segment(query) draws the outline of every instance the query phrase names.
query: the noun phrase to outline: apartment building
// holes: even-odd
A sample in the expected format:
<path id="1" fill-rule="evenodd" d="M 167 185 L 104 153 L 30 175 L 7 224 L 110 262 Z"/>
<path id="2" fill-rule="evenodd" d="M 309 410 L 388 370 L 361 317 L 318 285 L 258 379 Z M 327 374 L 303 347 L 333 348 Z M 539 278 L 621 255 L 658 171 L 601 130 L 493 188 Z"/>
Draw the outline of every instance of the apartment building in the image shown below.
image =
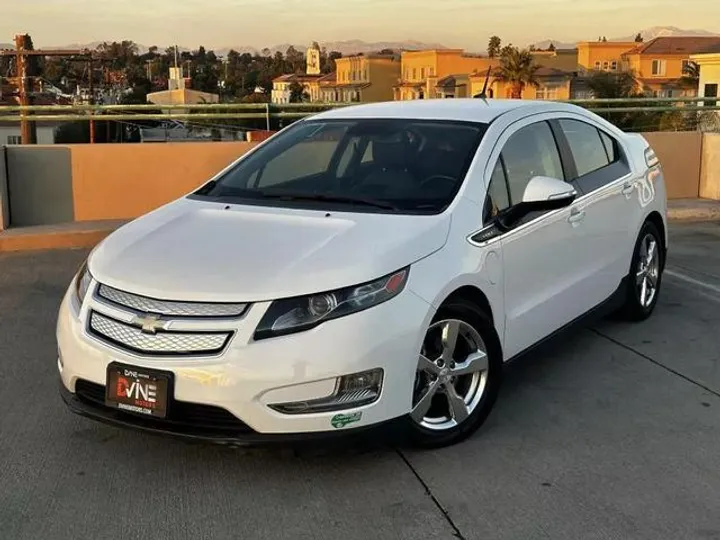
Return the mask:
<path id="1" fill-rule="evenodd" d="M 370 102 L 391 101 L 393 97 L 393 86 L 401 75 L 401 61 L 399 55 L 392 53 L 371 53 L 340 58 L 336 60 L 336 71 L 334 84 L 325 86 L 320 100 L 328 102 L 358 102 L 365 103 Z"/>
<path id="2" fill-rule="evenodd" d="M 467 54 L 461 49 L 435 49 L 419 51 L 404 51 L 401 56 L 401 75 L 394 88 L 394 100 L 427 99 L 441 97 L 461 97 L 467 94 L 468 76 L 478 73 L 485 73 L 490 68 L 498 65 L 500 60 L 478 55 Z M 459 82 L 454 87 L 452 81 Z"/>
<path id="3" fill-rule="evenodd" d="M 636 46 L 622 55 L 623 61 L 623 69 L 632 70 L 643 92 L 658 97 L 669 97 L 696 96 L 698 92 L 697 82 L 689 80 L 686 76 L 686 70 L 691 61 L 691 56 L 720 46 L 720 37 L 691 36 L 693 37 L 660 37 Z"/>

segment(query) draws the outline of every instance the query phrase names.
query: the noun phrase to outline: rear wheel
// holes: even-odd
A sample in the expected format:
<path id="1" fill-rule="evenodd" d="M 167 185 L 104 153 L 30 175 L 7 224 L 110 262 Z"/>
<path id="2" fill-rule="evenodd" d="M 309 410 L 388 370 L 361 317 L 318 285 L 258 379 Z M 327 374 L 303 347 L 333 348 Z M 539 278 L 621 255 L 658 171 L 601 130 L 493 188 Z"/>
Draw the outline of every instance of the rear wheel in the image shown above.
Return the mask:
<path id="1" fill-rule="evenodd" d="M 637 239 L 625 296 L 625 302 L 620 312 L 621 317 L 630 321 L 641 321 L 647 319 L 652 313 L 657 303 L 660 290 L 664 265 L 664 251 L 661 236 L 657 228 L 653 223 L 648 221 L 643 226 Z"/>
<path id="2" fill-rule="evenodd" d="M 495 402 L 500 384 L 502 360 L 493 327 L 485 315 L 473 304 L 461 300 L 441 307 L 427 331 L 419 357 L 413 396 L 413 408 L 408 418 L 410 437 L 415 445 L 425 447 L 439 447 L 451 445 L 461 441 L 473 433 L 483 424 Z"/>

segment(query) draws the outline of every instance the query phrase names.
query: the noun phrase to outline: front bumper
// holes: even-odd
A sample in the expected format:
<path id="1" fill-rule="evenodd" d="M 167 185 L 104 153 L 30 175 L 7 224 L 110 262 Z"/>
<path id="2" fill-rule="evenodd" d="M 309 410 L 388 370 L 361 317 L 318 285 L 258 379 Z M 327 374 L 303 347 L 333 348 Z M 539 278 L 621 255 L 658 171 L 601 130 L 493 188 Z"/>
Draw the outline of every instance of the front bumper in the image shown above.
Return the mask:
<path id="1" fill-rule="evenodd" d="M 375 441 L 391 442 L 403 439 L 404 425 L 400 418 L 390 420 L 376 424 L 348 430 L 339 430 L 305 433 L 281 433 L 265 434 L 257 432 L 240 422 L 238 427 L 200 426 L 156 420 L 126 413 L 100 405 L 71 392 L 60 382 L 60 395 L 66 405 L 71 412 L 108 425 L 161 436 L 167 436 L 191 442 L 200 442 L 234 447 L 239 446 L 253 446 L 277 444 L 311 443 L 318 442 L 326 443 L 337 440 L 358 439 L 371 438 Z"/>
<path id="2" fill-rule="evenodd" d="M 357 431 L 402 417 L 410 411 L 417 359 L 425 328 L 433 314 L 432 308 L 408 289 L 394 299 L 359 313 L 327 322 L 309 331 L 255 342 L 251 336 L 268 305 L 256 304 L 238 324 L 235 337 L 221 356 L 212 358 L 143 358 L 111 346 L 90 335 L 86 329 L 88 310 L 99 302 L 90 293 L 80 313 L 75 312 L 68 291 L 60 310 L 57 329 L 61 391 L 64 400 L 73 412 L 107 423 L 188 438 L 227 444 L 237 444 L 333 437 L 338 434 Z M 113 362 L 172 372 L 174 376 L 172 402 L 211 410 L 210 422 L 195 414 L 193 423 L 156 420 L 106 407 L 102 400 L 108 365 Z M 283 414 L 270 408 L 269 404 L 310 400 L 331 395 L 338 377 L 377 368 L 384 369 L 383 386 L 379 399 L 370 405 L 323 413 Z M 337 413 L 350 414 L 361 412 L 359 421 L 337 429 L 333 427 L 332 420 Z"/>

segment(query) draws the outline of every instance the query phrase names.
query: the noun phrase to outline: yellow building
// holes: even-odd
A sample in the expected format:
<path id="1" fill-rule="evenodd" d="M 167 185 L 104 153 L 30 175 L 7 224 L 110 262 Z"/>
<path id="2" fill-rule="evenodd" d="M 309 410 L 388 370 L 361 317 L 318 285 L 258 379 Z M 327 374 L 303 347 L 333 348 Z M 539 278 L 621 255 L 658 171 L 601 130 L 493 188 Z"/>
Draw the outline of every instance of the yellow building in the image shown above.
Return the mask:
<path id="1" fill-rule="evenodd" d="M 393 54 L 370 53 L 340 58 L 336 60 L 335 84 L 331 86 L 326 86 L 323 90 L 322 101 L 337 102 L 372 102 L 391 101 L 393 97 L 393 86 L 397 81 L 400 75 L 401 65 L 400 56 Z"/>
<path id="2" fill-rule="evenodd" d="M 642 91 L 657 97 L 667 97 L 696 96 L 698 90 L 694 83 L 690 83 L 685 77 L 685 71 L 691 60 L 691 55 L 701 53 L 714 47 L 720 47 L 720 37 L 692 36 L 694 37 L 660 37 L 639 45 L 623 54 L 623 69 L 632 70 Z"/>
<path id="3" fill-rule="evenodd" d="M 720 96 L 720 45 L 712 47 L 708 47 L 705 53 L 690 56 L 690 60 L 696 63 L 700 69 L 700 75 L 698 89 L 698 93 L 699 97 L 714 98 Z M 717 106 L 719 102 L 706 102 L 705 105 L 710 106 Z M 720 116 L 720 111 L 717 112 Z"/>
<path id="4" fill-rule="evenodd" d="M 622 55 L 634 48 L 639 44 L 633 41 L 629 42 L 597 41 L 591 42 L 587 41 L 578 43 L 577 48 L 577 61 L 580 71 L 584 72 L 595 71 L 622 71 Z"/>
<path id="5" fill-rule="evenodd" d="M 450 76 L 457 77 L 465 77 L 477 73 L 486 73 L 489 67 L 498 65 L 499 60 L 477 55 L 466 54 L 462 49 L 435 49 L 419 51 L 406 51 L 402 53 L 400 79 L 394 87 L 394 100 L 426 99 L 438 97 L 437 84 L 442 80 Z M 446 91 L 441 91 L 442 95 Z"/>

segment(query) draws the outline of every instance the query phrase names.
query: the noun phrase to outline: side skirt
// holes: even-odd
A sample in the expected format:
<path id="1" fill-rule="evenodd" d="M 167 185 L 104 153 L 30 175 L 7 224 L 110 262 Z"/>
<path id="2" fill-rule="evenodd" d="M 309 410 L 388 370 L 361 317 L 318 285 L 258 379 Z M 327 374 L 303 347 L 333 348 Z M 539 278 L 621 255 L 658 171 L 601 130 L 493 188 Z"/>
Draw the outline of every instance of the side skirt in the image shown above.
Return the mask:
<path id="1" fill-rule="evenodd" d="M 590 310 L 547 336 L 514 356 L 506 361 L 506 363 L 512 362 L 533 352 L 546 343 L 566 333 L 590 322 L 596 321 L 615 312 L 623 305 L 630 276 L 625 276 L 616 290 L 605 300 Z"/>

